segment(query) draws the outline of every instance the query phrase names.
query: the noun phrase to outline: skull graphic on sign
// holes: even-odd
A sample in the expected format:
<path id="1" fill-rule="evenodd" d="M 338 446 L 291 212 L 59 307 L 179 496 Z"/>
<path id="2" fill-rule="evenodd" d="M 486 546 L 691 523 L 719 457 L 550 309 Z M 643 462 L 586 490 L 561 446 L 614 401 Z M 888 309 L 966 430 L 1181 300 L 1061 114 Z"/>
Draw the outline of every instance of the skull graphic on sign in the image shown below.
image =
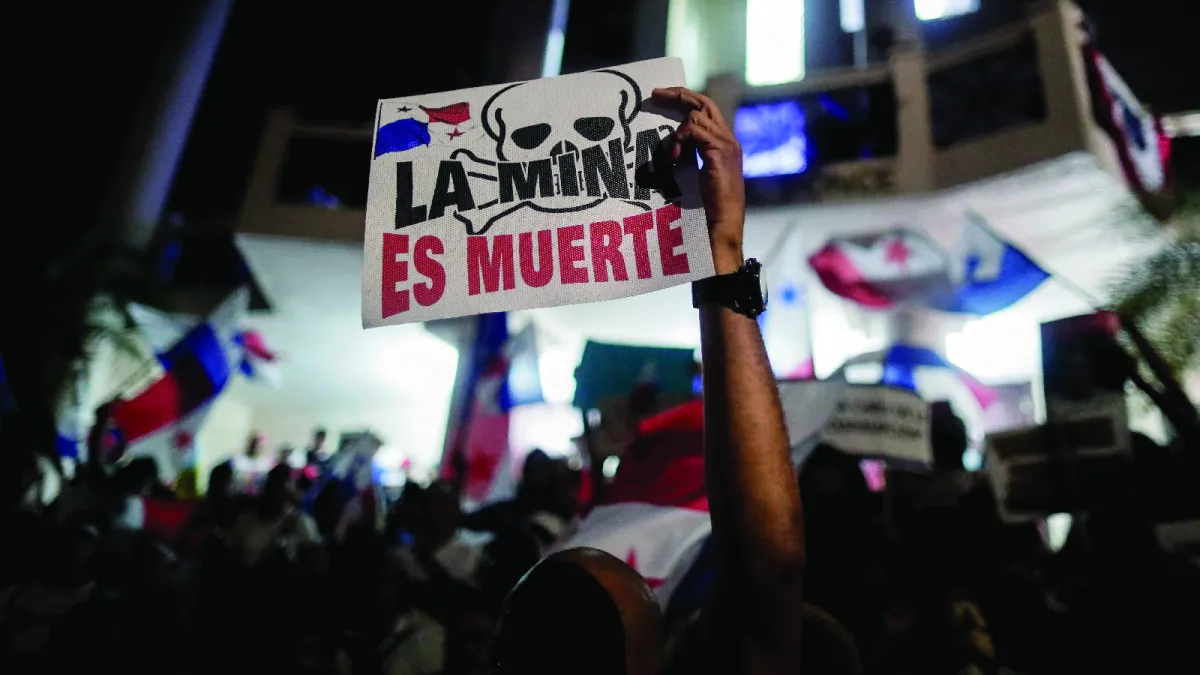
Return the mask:
<path id="1" fill-rule="evenodd" d="M 651 210 L 651 191 L 658 191 L 668 200 L 678 193 L 669 163 L 661 149 L 661 139 L 673 129 L 665 124 L 636 132 L 631 125 L 642 110 L 642 91 L 631 77 L 614 69 L 577 74 L 572 85 L 557 77 L 513 84 L 500 89 L 485 102 L 481 111 L 483 131 L 495 142 L 494 162 L 463 149 L 451 156 L 476 163 L 470 175 L 490 183 L 487 187 L 498 192 L 495 200 L 479 200 L 479 207 L 468 213 L 455 213 L 455 218 L 467 225 L 468 234 L 483 234 L 494 224 L 525 208 L 544 213 L 575 213 L 588 211 L 613 198 L 629 204 L 630 214 Z M 567 87 L 578 91 L 578 77 L 593 81 L 587 97 L 566 98 Z M 518 202 L 508 188 L 515 176 L 529 187 Z"/>

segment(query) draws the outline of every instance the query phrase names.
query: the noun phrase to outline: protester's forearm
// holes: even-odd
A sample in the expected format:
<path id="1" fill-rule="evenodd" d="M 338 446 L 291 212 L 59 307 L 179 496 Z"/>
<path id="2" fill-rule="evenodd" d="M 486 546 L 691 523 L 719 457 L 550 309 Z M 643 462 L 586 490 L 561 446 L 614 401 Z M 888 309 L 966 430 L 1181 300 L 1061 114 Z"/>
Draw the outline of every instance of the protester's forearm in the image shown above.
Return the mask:
<path id="1" fill-rule="evenodd" d="M 799 584 L 799 573 L 803 566 L 803 529 L 798 487 L 791 461 L 779 396 L 756 321 L 719 306 L 705 306 L 700 311 L 705 407 L 706 476 L 718 563 L 718 573 L 753 584 L 777 587 Z"/>

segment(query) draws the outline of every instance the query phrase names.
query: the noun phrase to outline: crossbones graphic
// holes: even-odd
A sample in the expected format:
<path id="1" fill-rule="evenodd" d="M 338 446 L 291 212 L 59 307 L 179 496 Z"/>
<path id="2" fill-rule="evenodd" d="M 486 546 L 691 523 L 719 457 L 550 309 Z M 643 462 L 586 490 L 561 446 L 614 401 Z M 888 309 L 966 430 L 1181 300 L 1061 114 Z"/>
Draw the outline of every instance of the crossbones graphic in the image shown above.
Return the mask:
<path id="1" fill-rule="evenodd" d="M 481 158 L 464 148 L 453 151 L 450 159 L 467 160 L 477 208 L 453 216 L 466 225 L 468 235 L 484 234 L 495 224 L 525 209 L 546 213 L 572 213 L 589 211 L 613 199 L 629 205 L 630 215 L 649 210 L 679 195 L 672 169 L 660 140 L 674 129 L 664 123 L 653 130 L 653 151 L 638 147 L 638 139 L 630 125 L 642 110 L 642 92 L 634 79 L 616 70 L 600 70 L 576 75 L 566 86 L 559 77 L 506 85 L 484 103 L 481 113 L 483 130 L 494 142 L 497 161 Z M 500 196 L 500 162 L 532 162 L 549 158 L 553 168 L 553 197 L 540 196 L 537 200 L 503 201 Z M 599 181 L 584 171 L 586 153 L 622 167 L 620 184 Z M 573 99 L 569 105 L 551 105 L 564 101 L 561 88 L 586 89 L 590 95 Z M 640 148 L 643 156 L 639 166 L 635 166 Z M 579 77 L 591 83 L 580 87 Z"/>

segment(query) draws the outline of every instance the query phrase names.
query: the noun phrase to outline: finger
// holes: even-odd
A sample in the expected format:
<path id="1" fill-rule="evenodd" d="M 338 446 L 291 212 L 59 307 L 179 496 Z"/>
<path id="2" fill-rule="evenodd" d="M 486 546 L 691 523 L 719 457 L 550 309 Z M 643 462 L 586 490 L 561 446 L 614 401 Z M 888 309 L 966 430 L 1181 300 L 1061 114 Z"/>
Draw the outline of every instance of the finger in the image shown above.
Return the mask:
<path id="1" fill-rule="evenodd" d="M 727 136 L 727 129 L 712 118 L 702 112 L 697 110 L 689 113 L 687 120 L 690 124 L 700 127 L 708 131 L 717 136 Z"/>
<path id="2" fill-rule="evenodd" d="M 727 126 L 724 118 L 715 102 L 711 98 L 682 87 L 671 87 L 652 90 L 652 97 L 665 102 L 671 102 L 700 111 L 710 117 L 721 126 Z"/>
<path id="3" fill-rule="evenodd" d="M 725 140 L 722 136 L 701 126 L 693 124 L 684 124 L 673 134 L 675 141 L 672 151 L 672 159 L 677 162 L 682 156 L 685 147 L 700 150 L 719 147 Z"/>

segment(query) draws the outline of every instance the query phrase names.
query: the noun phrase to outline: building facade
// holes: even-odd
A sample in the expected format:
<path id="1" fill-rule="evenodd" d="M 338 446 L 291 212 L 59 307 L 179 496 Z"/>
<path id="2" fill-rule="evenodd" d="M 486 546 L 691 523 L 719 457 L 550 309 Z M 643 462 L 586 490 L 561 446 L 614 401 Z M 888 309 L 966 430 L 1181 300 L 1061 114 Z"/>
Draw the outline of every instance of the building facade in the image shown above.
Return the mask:
<path id="1" fill-rule="evenodd" d="M 930 348 L 989 383 L 1012 388 L 1036 417 L 1039 367 L 1037 324 L 1084 311 L 1105 297 L 1107 276 L 1147 250 L 1124 239 L 1112 221 L 1115 208 L 1137 196 L 1151 210 L 1170 180 L 1157 145 L 1131 149 L 1119 133 L 1147 129 L 1147 112 L 1111 69 L 1105 73 L 1123 97 L 1100 96 L 1088 23 L 1078 6 L 1064 0 L 1024 3 L 978 0 L 843 0 L 839 3 L 796 0 L 627 0 L 613 3 L 498 2 L 497 14 L 521 4 L 520 21 L 497 23 L 491 79 L 500 81 L 607 66 L 667 54 L 683 59 L 690 84 L 716 99 L 744 145 L 749 202 L 746 253 L 767 261 L 776 301 L 791 306 L 766 333 L 773 361 L 811 361 L 822 376 L 854 358 L 901 342 Z M 340 291 L 343 304 L 357 293 L 371 129 L 309 124 L 286 109 L 270 112 L 236 226 L 239 242 L 284 331 L 289 322 L 319 323 L 320 307 L 288 318 L 289 296 L 304 282 Z M 953 247 L 969 217 L 976 217 L 1042 264 L 1054 277 L 1011 308 L 983 318 L 913 309 L 884 312 L 862 309 L 822 288 L 805 261 L 832 237 L 867 235 L 897 228 L 916 229 L 946 251 Z M 685 287 L 638 298 L 525 313 L 565 346 L 552 357 L 568 364 L 585 339 L 696 346 L 699 337 Z M 981 431 L 985 416 L 951 386 L 932 382 L 927 396 L 950 400 Z M 856 377 L 873 376 L 869 362 Z"/>

